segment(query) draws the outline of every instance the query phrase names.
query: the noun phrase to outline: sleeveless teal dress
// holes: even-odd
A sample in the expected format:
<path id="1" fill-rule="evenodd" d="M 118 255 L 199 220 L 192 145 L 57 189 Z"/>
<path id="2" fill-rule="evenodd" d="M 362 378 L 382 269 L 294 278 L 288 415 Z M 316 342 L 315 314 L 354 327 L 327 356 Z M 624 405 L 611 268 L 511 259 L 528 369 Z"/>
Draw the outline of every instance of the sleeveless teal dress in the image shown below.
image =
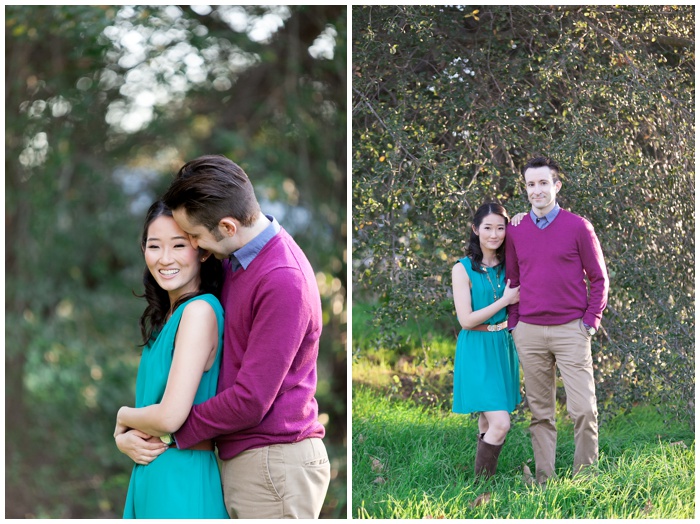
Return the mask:
<path id="1" fill-rule="evenodd" d="M 148 465 L 134 465 L 124 508 L 124 518 L 214 518 L 225 519 L 229 518 L 225 507 L 220 473 L 215 452 L 200 450 L 180 450 L 172 446 Z M 160 402 L 164 393 L 172 361 L 175 338 L 185 306 L 195 300 L 205 300 L 214 310 L 218 321 L 219 343 L 214 363 L 203 375 L 194 400 L 195 405 L 215 396 L 221 359 L 224 319 L 222 305 L 212 294 L 206 294 L 192 298 L 179 306 L 158 334 L 156 339 L 144 348 L 137 375 L 135 407 L 142 407 Z"/>
<path id="2" fill-rule="evenodd" d="M 455 359 L 453 393 L 453 412 L 463 414 L 487 411 L 505 411 L 512 412 L 521 401 L 519 367 L 516 349 L 510 333 L 505 329 L 495 332 L 466 330 L 462 329 L 458 336 Z M 471 281 L 471 297 L 473 310 L 478 310 L 488 306 L 494 302 L 494 290 L 485 272 L 473 271 L 469 257 L 459 260 L 465 268 Z M 496 290 L 498 298 L 502 297 L 505 289 L 505 272 L 503 266 L 499 268 L 485 268 L 494 286 L 499 286 Z M 507 320 L 507 310 L 503 308 L 484 323 L 489 324 L 498 324 Z"/>

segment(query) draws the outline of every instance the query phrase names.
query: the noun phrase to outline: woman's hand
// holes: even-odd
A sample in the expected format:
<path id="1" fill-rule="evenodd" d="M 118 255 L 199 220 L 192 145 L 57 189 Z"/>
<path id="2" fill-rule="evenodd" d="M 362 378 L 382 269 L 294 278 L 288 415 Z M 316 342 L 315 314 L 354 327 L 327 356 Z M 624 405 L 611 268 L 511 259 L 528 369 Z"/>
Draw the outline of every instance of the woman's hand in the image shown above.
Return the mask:
<path id="1" fill-rule="evenodd" d="M 133 460 L 136 464 L 147 465 L 168 449 L 168 446 L 161 441 L 159 437 L 154 437 L 138 430 L 132 429 L 115 436 L 115 442 L 119 450 Z"/>
<path id="2" fill-rule="evenodd" d="M 517 227 L 525 216 L 528 214 L 524 212 L 522 212 L 517 214 L 513 217 L 512 218 L 510 222 L 512 225 Z"/>
<path id="3" fill-rule="evenodd" d="M 516 287 L 510 287 L 510 279 L 508 279 L 504 292 L 503 297 L 506 301 L 508 305 L 514 304 L 519 302 L 519 292 L 520 286 Z"/>

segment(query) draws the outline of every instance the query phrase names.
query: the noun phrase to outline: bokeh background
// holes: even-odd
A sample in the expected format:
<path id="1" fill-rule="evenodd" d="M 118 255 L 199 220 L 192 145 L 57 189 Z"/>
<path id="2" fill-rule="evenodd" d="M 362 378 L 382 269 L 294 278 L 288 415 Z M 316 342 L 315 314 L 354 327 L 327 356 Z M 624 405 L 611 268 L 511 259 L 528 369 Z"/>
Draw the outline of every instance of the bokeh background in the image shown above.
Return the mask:
<path id="1" fill-rule="evenodd" d="M 275 216 L 305 250 L 317 274 L 324 310 L 324 331 L 320 349 L 318 399 L 334 474 L 321 518 L 346 517 L 346 421 L 347 417 L 346 316 L 346 91 L 346 6 L 5 6 L 5 139 L 5 396 L 6 518 L 120 518 L 132 463 L 114 445 L 112 437 L 116 409 L 132 402 L 139 353 L 138 319 L 145 303 L 138 297 L 143 261 L 137 239 L 147 206 L 164 191 L 183 162 L 202 154 L 224 154 L 242 166 L 251 178 L 264 211 Z"/>

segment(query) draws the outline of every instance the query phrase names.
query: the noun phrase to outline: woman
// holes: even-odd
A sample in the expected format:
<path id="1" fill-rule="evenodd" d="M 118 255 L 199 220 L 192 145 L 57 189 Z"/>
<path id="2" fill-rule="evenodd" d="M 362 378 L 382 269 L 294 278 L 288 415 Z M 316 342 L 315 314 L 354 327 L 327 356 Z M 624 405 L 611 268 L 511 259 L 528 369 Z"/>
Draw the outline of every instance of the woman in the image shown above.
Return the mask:
<path id="1" fill-rule="evenodd" d="M 118 411 L 115 435 L 117 447 L 135 461 L 125 504 L 124 518 L 228 518 L 224 503 L 220 475 L 213 444 L 210 440 L 187 450 L 181 450 L 169 443 L 173 433 L 184 422 L 192 406 L 216 395 L 223 331 L 223 310 L 217 298 L 222 284 L 221 264 L 208 254 L 193 248 L 188 237 L 176 224 L 169 209 L 159 200 L 149 208 L 142 235 L 142 248 L 147 268 L 144 272 L 145 297 L 148 303 L 140 321 L 144 347 L 136 382 L 136 408 L 123 407 Z M 152 442 L 152 453 L 138 456 L 131 444 L 137 437 Z"/>
<path id="2" fill-rule="evenodd" d="M 512 288 L 505 281 L 505 235 L 509 217 L 500 204 L 488 203 L 481 206 L 475 213 L 466 256 L 455 265 L 452 271 L 453 293 L 456 312 L 462 329 L 458 337 L 455 361 L 453 412 L 463 414 L 480 412 L 475 472 L 477 476 L 491 477 L 495 472 L 499 455 L 510 427 L 510 414 L 521 400 L 519 384 L 519 368 L 515 346 L 507 329 L 507 317 L 506 306 L 519 302 L 519 288 Z"/>

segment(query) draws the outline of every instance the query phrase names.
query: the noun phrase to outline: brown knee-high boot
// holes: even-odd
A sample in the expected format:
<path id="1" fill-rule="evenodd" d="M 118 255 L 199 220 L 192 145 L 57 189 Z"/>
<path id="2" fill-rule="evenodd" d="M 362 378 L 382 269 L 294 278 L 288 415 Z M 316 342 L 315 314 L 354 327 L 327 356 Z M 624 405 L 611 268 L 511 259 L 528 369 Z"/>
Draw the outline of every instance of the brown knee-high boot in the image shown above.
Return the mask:
<path id="1" fill-rule="evenodd" d="M 480 434 L 478 439 L 477 448 L 477 452 L 475 462 L 475 475 L 487 478 L 495 474 L 498 460 L 503 444 L 497 445 L 490 444 L 484 441 L 483 438 L 484 434 Z"/>

